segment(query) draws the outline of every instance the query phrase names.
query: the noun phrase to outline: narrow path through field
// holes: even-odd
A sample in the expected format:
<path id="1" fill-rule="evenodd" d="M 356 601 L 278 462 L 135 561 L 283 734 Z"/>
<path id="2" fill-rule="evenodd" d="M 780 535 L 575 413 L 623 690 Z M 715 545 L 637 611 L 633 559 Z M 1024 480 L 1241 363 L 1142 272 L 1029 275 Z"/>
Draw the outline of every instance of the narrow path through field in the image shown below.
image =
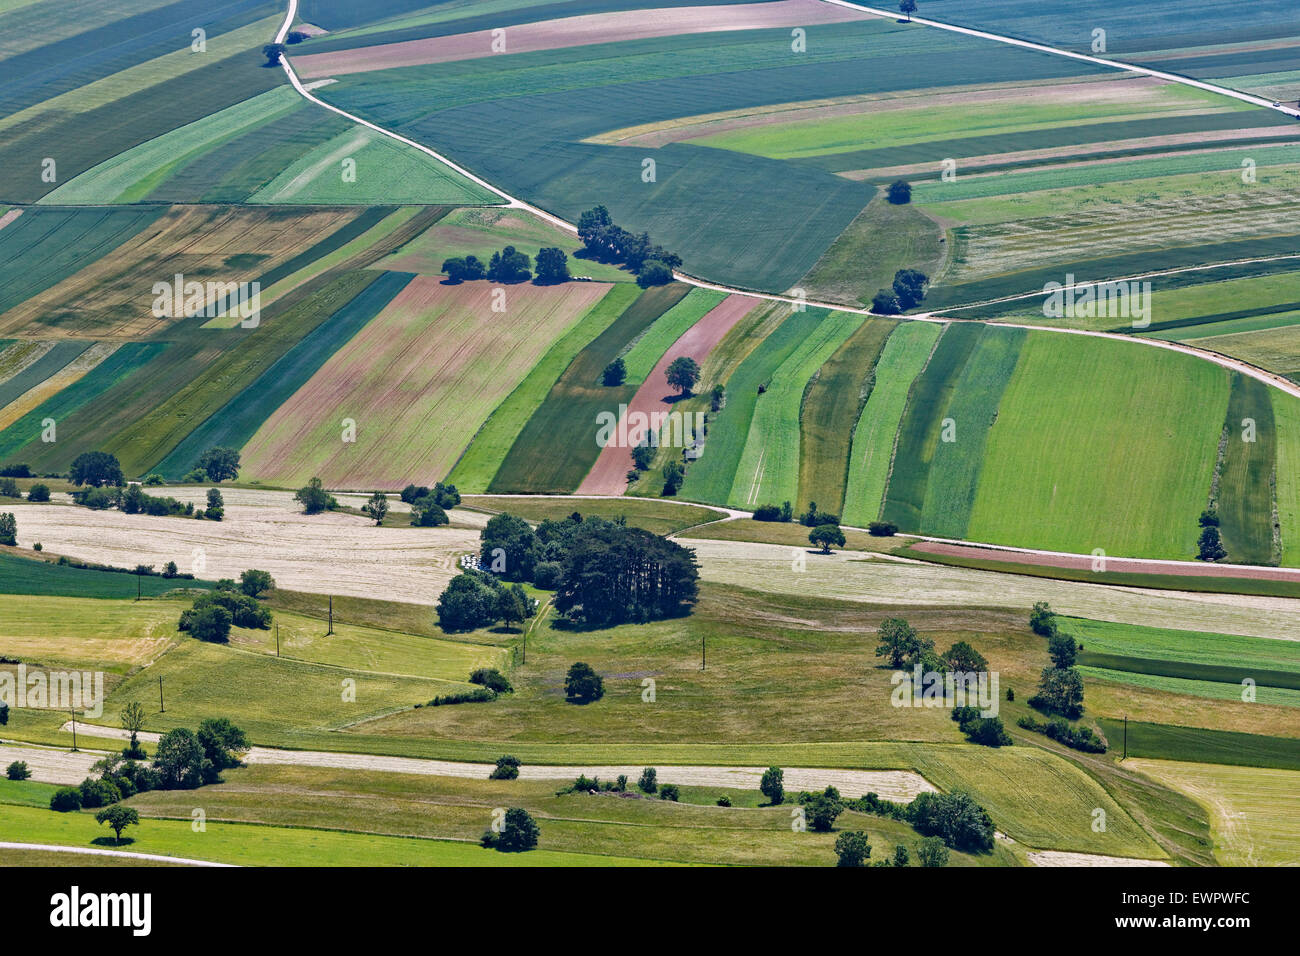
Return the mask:
<path id="1" fill-rule="evenodd" d="M 1274 104 L 1271 100 L 1191 78 L 1109 59 L 1076 53 L 1051 46 L 921 18 L 911 18 L 915 23 L 1149 76 L 1202 89 L 1300 118 L 1300 110 Z M 522 209 L 567 232 L 577 234 L 576 226 L 559 217 L 508 193 L 429 147 L 339 108 L 315 96 L 300 80 L 286 55 L 281 57 L 281 65 L 294 89 L 306 99 L 342 117 L 418 150 L 501 198 L 507 207 Z M 1300 398 L 1300 386 L 1248 363 L 1202 349 L 1114 333 L 1098 332 L 1042 326 L 1023 327 L 1103 337 L 1183 351 L 1257 379 Z M 867 309 L 719 285 L 678 271 L 673 274 L 676 279 L 696 287 L 768 301 L 867 315 L 876 314 Z M 286 18 L 277 32 L 274 42 L 283 43 L 297 15 L 299 0 L 289 0 Z M 846 0 L 822 0 L 833 4 L 896 20 L 896 12 L 850 3 Z M 950 320 L 929 313 L 903 317 L 913 321 L 945 322 Z M 1126 281 L 1118 277 L 1107 281 Z"/>
<path id="2" fill-rule="evenodd" d="M 1 841 L 0 849 L 53 852 L 101 856 L 121 857 L 166 863 L 177 863 L 187 865 L 205 867 L 233 867 L 237 865 L 188 858 L 97 848 Z"/>
<path id="3" fill-rule="evenodd" d="M 492 768 L 490 764 L 364 754 L 254 747 L 243 758 L 247 764 L 279 765 L 386 772 L 487 780 Z M 920 792 L 933 792 L 937 789 L 920 775 L 911 771 L 872 771 L 843 769 L 785 768 L 785 785 L 789 791 L 820 790 L 833 784 L 845 795 L 856 799 L 871 791 L 896 802 L 912 801 Z M 757 789 L 766 768 L 680 765 L 656 765 L 659 781 L 691 786 Z M 645 765 L 574 765 L 525 765 L 520 768 L 520 780 L 572 780 L 583 774 L 611 780 L 622 774 L 636 779 Z M 81 732 L 103 738 L 126 740 L 130 735 L 120 728 L 104 727 L 78 723 Z M 45 754 L 66 756 L 62 751 L 32 751 L 28 762 L 36 779 L 43 778 Z M 138 737 L 146 743 L 156 743 L 161 735 L 142 731 Z M 62 730 L 70 733 L 71 723 L 66 723 Z"/>

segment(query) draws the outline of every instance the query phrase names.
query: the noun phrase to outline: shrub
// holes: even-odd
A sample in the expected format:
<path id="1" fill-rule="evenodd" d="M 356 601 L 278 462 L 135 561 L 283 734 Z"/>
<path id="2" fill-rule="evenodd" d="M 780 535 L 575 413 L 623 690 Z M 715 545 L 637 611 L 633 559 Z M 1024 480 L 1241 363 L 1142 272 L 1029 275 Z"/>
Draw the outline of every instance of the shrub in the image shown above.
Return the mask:
<path id="1" fill-rule="evenodd" d="M 13 513 L 4 513 L 0 515 L 0 545 L 16 546 L 17 542 L 17 528 L 16 519 Z"/>
<path id="2" fill-rule="evenodd" d="M 539 828 L 533 818 L 523 808 L 509 808 L 506 813 L 500 834 L 484 833 L 483 845 L 504 852 L 522 852 L 533 848 L 537 845 L 540 833 Z"/>
<path id="3" fill-rule="evenodd" d="M 956 790 L 950 793 L 922 792 L 906 808 L 907 817 L 915 829 L 924 836 L 938 836 L 948 847 L 973 852 L 987 852 L 993 848 L 994 825 L 986 810 L 976 802 L 970 794 L 963 790 Z"/>
<path id="4" fill-rule="evenodd" d="M 674 802 L 678 802 L 680 797 L 680 790 L 677 784 L 668 783 L 663 785 L 659 788 L 659 795 L 661 800 L 666 800 Z"/>
<path id="5" fill-rule="evenodd" d="M 449 524 L 449 518 L 444 510 L 436 501 L 431 494 L 418 499 L 412 504 L 410 525 L 420 527 L 435 527 Z"/>
<path id="6" fill-rule="evenodd" d="M 22 493 L 16 481 L 10 477 L 4 477 L 0 479 L 0 497 L 22 498 Z"/>
<path id="7" fill-rule="evenodd" d="M 893 536 L 898 532 L 898 527 L 895 523 L 887 521 L 874 521 L 869 523 L 868 528 L 869 535 L 878 536 Z"/>
<path id="8" fill-rule="evenodd" d="M 118 787 L 110 781 L 102 779 L 97 780 L 87 777 L 80 786 L 82 808 L 91 809 L 116 803 L 122 799 L 122 795 Z"/>
<path id="9" fill-rule="evenodd" d="M 602 372 L 602 385 L 609 387 L 622 386 L 626 380 L 627 373 L 625 361 L 622 357 L 618 357 L 609 363 Z"/>
<path id="10" fill-rule="evenodd" d="M 265 591 L 275 588 L 275 580 L 269 572 L 255 569 L 247 569 L 241 572 L 239 588 L 243 593 L 251 598 L 257 598 Z"/>
<path id="11" fill-rule="evenodd" d="M 732 807 L 732 802 L 729 796 L 725 795 L 718 797 L 716 805 L 720 807 Z"/>
<path id="12" fill-rule="evenodd" d="M 758 521 L 773 522 L 779 522 L 787 519 L 783 517 L 783 512 L 780 506 L 772 504 L 758 506 L 753 513 L 753 519 Z"/>
<path id="13" fill-rule="evenodd" d="M 516 757 L 505 755 L 497 758 L 495 767 L 490 775 L 490 779 L 511 780 L 518 779 L 520 762 Z"/>
<path id="14" fill-rule="evenodd" d="M 223 643 L 228 642 L 232 620 L 232 616 L 228 610 L 218 605 L 210 604 L 183 612 L 179 629 L 190 633 L 197 639 L 208 642 Z"/>
<path id="15" fill-rule="evenodd" d="M 436 697 L 429 701 L 428 705 L 436 707 L 471 702 L 489 702 L 496 699 L 496 693 L 488 688 L 483 687 L 470 691 L 458 691 Z"/>
<path id="16" fill-rule="evenodd" d="M 586 704 L 599 700 L 603 695 L 603 681 L 590 665 L 583 662 L 575 662 L 568 670 L 565 682 L 565 691 L 566 699 L 574 703 Z"/>
<path id="17" fill-rule="evenodd" d="M 769 767 L 764 773 L 760 782 L 760 791 L 769 801 L 773 805 L 779 805 L 784 801 L 783 769 L 776 767 Z"/>
<path id="18" fill-rule="evenodd" d="M 891 204 L 900 205 L 910 203 L 912 190 L 909 183 L 902 179 L 892 182 L 888 188 L 887 193 L 888 200 Z"/>
<path id="19" fill-rule="evenodd" d="M 1108 742 L 1088 728 L 1072 728 L 1066 720 L 1060 717 L 1054 717 L 1044 722 L 1037 721 L 1032 716 L 1026 715 L 1019 718 L 1017 723 L 1020 727 L 1046 736 L 1071 748 L 1090 753 L 1105 753 L 1108 748 Z"/>
<path id="20" fill-rule="evenodd" d="M 469 678 L 470 683 L 486 687 L 497 693 L 513 693 L 513 687 L 507 678 L 498 670 L 494 668 L 478 668 L 472 672 Z"/>
<path id="21" fill-rule="evenodd" d="M 809 828 L 816 832 L 829 832 L 833 827 L 835 821 L 845 808 L 836 788 L 828 786 L 823 793 L 809 795 L 801 800 Z"/>
<path id="22" fill-rule="evenodd" d="M 637 276 L 637 284 L 642 288 L 648 288 L 652 286 L 665 285 L 673 281 L 672 270 L 662 262 L 655 260 L 651 260 L 644 263 Z"/>
<path id="23" fill-rule="evenodd" d="M 655 793 L 658 787 L 657 780 L 657 769 L 652 767 L 646 767 L 643 771 L 637 783 L 638 789 L 645 793 L 650 794 Z"/>
<path id="24" fill-rule="evenodd" d="M 895 848 L 892 865 L 896 867 L 905 867 L 909 865 L 910 861 L 910 855 L 907 847 L 902 844 L 897 844 Z"/>
<path id="25" fill-rule="evenodd" d="M 902 310 L 898 298 L 892 290 L 880 289 L 872 299 L 871 311 L 876 314 L 889 315 L 897 314 Z"/>
<path id="26" fill-rule="evenodd" d="M 6 776 L 8 780 L 15 781 L 22 781 L 31 778 L 31 772 L 26 762 L 22 761 L 13 761 L 6 769 Z"/>
<path id="27" fill-rule="evenodd" d="M 867 833 L 847 831 L 838 835 L 834 846 L 838 867 L 860 867 L 865 866 L 871 852 L 871 847 L 868 841 Z"/>
<path id="28" fill-rule="evenodd" d="M 299 489 L 295 494 L 295 498 L 302 506 L 305 514 L 316 514 L 328 510 L 332 510 L 338 506 L 336 500 L 323 489 L 323 485 L 320 478 L 314 476 L 306 486 Z"/>
<path id="29" fill-rule="evenodd" d="M 149 487 L 160 486 L 165 484 L 165 480 L 163 476 L 156 473 L 151 473 L 142 480 L 142 485 Z"/>
<path id="30" fill-rule="evenodd" d="M 917 856 L 923 867 L 945 867 L 949 860 L 949 850 L 940 837 L 931 836 L 922 840 L 918 848 Z"/>
<path id="31" fill-rule="evenodd" d="M 50 810 L 58 812 L 72 812 L 81 810 L 81 790 L 74 787 L 65 787 L 55 791 L 50 800 Z"/>

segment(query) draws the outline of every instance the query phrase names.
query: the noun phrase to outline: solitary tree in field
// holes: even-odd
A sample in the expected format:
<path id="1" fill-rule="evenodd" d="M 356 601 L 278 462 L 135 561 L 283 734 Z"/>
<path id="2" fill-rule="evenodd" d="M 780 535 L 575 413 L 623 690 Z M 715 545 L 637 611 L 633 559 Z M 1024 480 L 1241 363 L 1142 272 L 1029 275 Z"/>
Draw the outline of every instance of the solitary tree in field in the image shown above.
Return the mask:
<path id="1" fill-rule="evenodd" d="M 295 494 L 295 499 L 303 506 L 304 514 L 316 514 L 333 507 L 333 498 L 323 488 L 322 480 L 318 477 L 313 477 L 305 487 L 299 489 Z"/>
<path id="2" fill-rule="evenodd" d="M 132 701 L 125 706 L 120 716 L 122 727 L 130 733 L 130 739 L 125 755 L 132 759 L 144 759 L 144 752 L 139 744 L 138 735 L 144 724 L 145 714 L 143 706 L 137 701 Z"/>
<path id="3" fill-rule="evenodd" d="M 267 66 L 274 66 L 280 64 L 282 55 L 286 52 L 285 44 L 275 43 L 264 45 L 262 51 L 267 61 Z"/>
<path id="4" fill-rule="evenodd" d="M 73 461 L 70 468 L 70 478 L 76 486 L 87 485 L 97 488 L 106 484 L 119 486 L 125 483 L 120 463 L 116 457 L 108 453 L 99 451 L 81 453 Z"/>
<path id="5" fill-rule="evenodd" d="M 0 515 L 0 545 L 16 546 L 17 542 L 16 535 L 17 530 L 16 519 L 13 513 L 4 513 Z"/>
<path id="6" fill-rule="evenodd" d="M 910 185 L 907 181 L 899 179 L 889 185 L 887 192 L 888 201 L 892 204 L 901 205 L 909 203 L 911 199 L 912 190 Z"/>
<path id="7" fill-rule="evenodd" d="M 844 535 L 839 526 L 832 524 L 824 524 L 818 526 L 811 531 L 809 537 L 810 543 L 820 546 L 823 554 L 830 554 L 833 546 L 844 547 L 846 540 Z"/>
<path id="8" fill-rule="evenodd" d="M 617 357 L 604 368 L 602 375 L 602 384 L 609 387 L 621 386 L 626 380 L 627 373 L 625 362 L 622 357 Z"/>
<path id="9" fill-rule="evenodd" d="M 275 580 L 269 572 L 255 569 L 247 569 L 240 574 L 240 590 L 249 597 L 258 598 L 262 592 L 275 588 Z"/>
<path id="10" fill-rule="evenodd" d="M 368 501 L 361 508 L 362 512 L 375 521 L 376 525 L 381 525 L 389 509 L 387 497 L 382 492 L 376 491 Z"/>
<path id="11" fill-rule="evenodd" d="M 881 642 L 875 652 L 877 656 L 888 657 L 890 665 L 896 668 L 909 665 L 928 651 L 933 650 L 933 641 L 919 636 L 906 620 L 899 618 L 889 618 L 882 622 L 879 632 Z"/>
<path id="12" fill-rule="evenodd" d="M 548 247 L 540 250 L 536 258 L 536 284 L 556 284 L 566 282 L 571 278 L 567 263 L 567 256 L 560 248 Z"/>
<path id="13" fill-rule="evenodd" d="M 590 665 L 583 662 L 578 662 L 571 665 L 566 676 L 565 685 L 566 698 L 573 702 L 584 704 L 599 700 L 603 695 L 603 681 Z"/>
<path id="14" fill-rule="evenodd" d="M 690 392 L 698 381 L 700 376 L 700 368 L 694 359 L 688 356 L 679 356 L 670 363 L 666 372 L 667 382 L 678 390 L 683 397 Z"/>
<path id="15" fill-rule="evenodd" d="M 101 824 L 107 823 L 114 832 L 116 843 L 121 844 L 121 833 L 130 825 L 139 825 L 138 811 L 133 808 L 126 807 L 119 803 L 115 803 L 106 807 L 96 814 L 95 821 Z"/>
<path id="16" fill-rule="evenodd" d="M 913 0 L 901 0 L 899 6 L 900 12 L 904 13 L 909 23 L 911 16 L 917 11 L 917 3 Z"/>
<path id="17" fill-rule="evenodd" d="M 772 805 L 779 805 L 784 801 L 783 769 L 776 767 L 769 767 L 764 773 L 760 782 L 760 792 L 767 797 Z"/>
<path id="18" fill-rule="evenodd" d="M 235 448 L 215 447 L 204 451 L 196 463 L 196 467 L 206 473 L 208 480 L 216 483 L 237 478 L 240 461 L 239 453 Z"/>

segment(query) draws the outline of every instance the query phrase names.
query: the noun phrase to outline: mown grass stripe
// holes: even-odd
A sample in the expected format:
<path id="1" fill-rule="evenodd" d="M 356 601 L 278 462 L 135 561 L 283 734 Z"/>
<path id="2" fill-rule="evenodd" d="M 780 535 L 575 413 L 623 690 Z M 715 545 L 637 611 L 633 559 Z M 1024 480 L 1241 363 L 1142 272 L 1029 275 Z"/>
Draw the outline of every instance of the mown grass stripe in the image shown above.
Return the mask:
<path id="1" fill-rule="evenodd" d="M 799 503 L 816 502 L 820 510 L 842 514 L 855 428 L 875 378 L 877 361 L 887 339 L 898 324 L 895 320 L 872 318 L 863 323 L 820 368 L 806 391 L 800 416 L 800 440 L 798 498 Z"/>
<path id="2" fill-rule="evenodd" d="M 1003 394 L 1018 361 L 1021 347 L 1027 334 L 1026 330 L 986 327 L 959 378 L 947 412 L 955 427 L 955 441 L 940 441 L 935 450 L 922 509 L 921 528 L 927 533 L 961 539 L 965 537 L 975 497 L 989 432 L 995 422 Z"/>
<path id="3" fill-rule="evenodd" d="M 233 398 L 191 432 L 151 469 L 169 478 L 179 478 L 190 469 L 203 451 L 214 446 L 241 447 L 256 431 L 263 421 L 318 370 L 335 350 L 350 339 L 388 304 L 414 276 L 409 273 L 384 272 L 379 274 L 360 291 L 284 353 Z"/>
<path id="4" fill-rule="evenodd" d="M 87 350 L 93 343 L 82 340 L 60 341 L 39 359 L 21 372 L 0 384 L 0 410 L 4 407 L 63 368 Z"/>
<path id="5" fill-rule="evenodd" d="M 921 529 L 927 488 L 937 447 L 945 429 L 945 418 L 960 376 L 985 329 L 982 325 L 955 323 L 947 326 L 925 370 L 913 384 L 900 429 L 887 489 L 882 516 L 904 530 L 912 531 Z"/>
<path id="6" fill-rule="evenodd" d="M 1127 724 L 1127 752 L 1129 756 L 1188 761 L 1192 762 L 1300 770 L 1300 738 L 1286 738 L 1205 728 L 1196 728 L 1129 720 Z M 1118 750 L 1125 739 L 1125 724 L 1119 720 L 1102 717 L 1098 721 L 1107 737 Z"/>
<path id="7" fill-rule="evenodd" d="M 1300 690 L 1300 673 L 1222 665 L 1210 665 L 1085 651 L 1080 654 L 1078 660 L 1079 665 L 1093 668 L 1174 679 L 1224 683 L 1233 686 L 1234 696 L 1240 696 L 1244 681 L 1249 680 L 1262 687 Z"/>
<path id="8" fill-rule="evenodd" d="M 1232 563 L 1275 564 L 1272 519 L 1273 505 L 1272 480 L 1276 462 L 1277 439 L 1269 386 L 1256 379 L 1234 371 L 1225 423 L 1228 439 L 1220 479 L 1217 502 L 1221 533 L 1228 558 Z"/>
<path id="9" fill-rule="evenodd" d="M 853 436 L 847 486 L 844 494 L 843 517 L 845 522 L 861 527 L 879 519 L 896 438 L 911 386 L 930 356 L 943 327 L 934 323 L 918 322 L 902 322 L 889 336 L 876 367 L 875 383 L 858 419 Z"/>

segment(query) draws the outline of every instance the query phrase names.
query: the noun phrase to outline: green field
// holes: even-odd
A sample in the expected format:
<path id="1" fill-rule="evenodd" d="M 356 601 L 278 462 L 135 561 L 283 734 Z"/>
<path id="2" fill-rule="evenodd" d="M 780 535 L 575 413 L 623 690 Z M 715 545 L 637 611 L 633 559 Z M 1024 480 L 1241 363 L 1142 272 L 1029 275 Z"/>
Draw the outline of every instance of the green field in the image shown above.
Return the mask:
<path id="1" fill-rule="evenodd" d="M 645 381 L 654 367 L 680 337 L 725 298 L 727 294 L 696 288 L 690 291 L 687 296 L 666 312 L 639 338 L 623 356 L 627 371 L 627 384 L 638 385 Z"/>
<path id="2" fill-rule="evenodd" d="M 891 334 L 882 351 L 876 370 L 876 382 L 863 408 L 854 432 L 843 514 L 845 521 L 864 527 L 879 517 L 893 459 L 896 437 L 907 403 L 911 385 L 928 361 L 944 326 L 922 322 L 904 322 Z"/>
<path id="3" fill-rule="evenodd" d="M 632 341 L 645 332 L 662 315 L 688 294 L 690 288 L 679 283 L 644 290 L 621 314 L 575 356 L 518 433 L 486 490 L 491 493 L 537 492 L 569 493 L 579 485 L 600 453 L 600 446 L 596 443 L 597 417 L 603 411 L 617 412 L 619 404 L 629 402 L 636 389 L 630 384 L 610 388 L 601 384 L 601 371 Z"/>
<path id="4" fill-rule="evenodd" d="M 1016 370 L 1004 393 L 997 420 L 989 434 L 984 464 L 968 529 L 969 540 L 1090 553 L 1099 548 L 1107 554 L 1141 557 L 1194 558 L 1198 516 L 1204 508 L 1229 391 L 1229 377 L 1223 369 L 1184 355 L 1125 342 L 1034 332 L 1026 338 Z"/>
<path id="5" fill-rule="evenodd" d="M 798 426 L 800 435 L 798 503 L 816 502 L 821 510 L 842 516 L 854 434 L 863 407 L 875 383 L 877 361 L 887 340 L 898 324 L 888 319 L 868 319 L 847 339 L 815 374 L 804 395 Z"/>
<path id="6" fill-rule="evenodd" d="M 955 323 L 946 326 L 924 371 L 913 381 L 899 431 L 882 514 L 884 519 L 893 522 L 902 530 L 913 531 L 923 527 L 923 515 L 930 473 L 940 441 L 952 436 L 948 409 L 964 369 L 985 332 L 985 327 L 973 324 Z"/>
<path id="7" fill-rule="evenodd" d="M 1225 424 L 1227 443 L 1219 477 L 1217 506 L 1224 545 L 1233 563 L 1274 564 L 1281 555 L 1275 555 L 1273 525 L 1273 484 L 1275 472 L 1277 439 L 1270 388 L 1256 379 L 1234 372 Z"/>
<path id="8" fill-rule="evenodd" d="M 1023 330 L 1002 330 L 987 326 L 983 331 L 960 375 L 945 414 L 954 425 L 953 441 L 940 441 L 935 448 L 926 487 L 920 527 L 928 533 L 960 539 L 965 537 L 984 459 L 988 434 L 997 418 L 1002 395 L 1014 371 L 1027 333 Z"/>
<path id="9" fill-rule="evenodd" d="M 1300 738 L 1286 738 L 1209 729 L 1130 721 L 1127 726 L 1127 751 L 1130 756 L 1260 768 L 1300 770 Z M 1101 717 L 1098 722 L 1110 740 L 1118 742 L 1124 739 L 1123 721 Z"/>
<path id="10" fill-rule="evenodd" d="M 90 598 L 135 598 L 138 584 L 142 595 L 153 597 L 181 587 L 210 588 L 211 582 L 167 579 L 151 575 L 139 576 L 127 573 L 78 568 L 58 564 L 50 559 L 37 559 L 8 551 L 0 551 L 0 569 L 3 573 L 3 592 L 7 594 L 30 595 L 55 595 Z"/>
<path id="11" fill-rule="evenodd" d="M 804 398 L 810 381 L 820 368 L 864 322 L 863 316 L 853 313 L 810 310 L 809 314 L 816 324 L 771 375 L 766 392 L 758 399 L 727 503 L 739 507 L 752 508 L 764 503 L 798 499 L 800 472 L 800 427 Z M 855 397 L 850 393 L 840 399 L 852 403 Z"/>

